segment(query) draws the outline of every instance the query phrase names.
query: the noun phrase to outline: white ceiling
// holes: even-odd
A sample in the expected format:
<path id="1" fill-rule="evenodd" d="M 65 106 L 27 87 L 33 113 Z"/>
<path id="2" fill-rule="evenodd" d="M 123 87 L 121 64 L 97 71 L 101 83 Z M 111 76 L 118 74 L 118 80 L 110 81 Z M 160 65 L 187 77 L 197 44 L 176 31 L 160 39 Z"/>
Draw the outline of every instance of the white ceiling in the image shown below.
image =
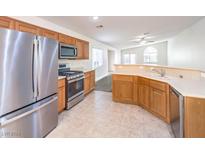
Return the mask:
<path id="1" fill-rule="evenodd" d="M 196 17 L 182 16 L 184 17 L 176 16 L 175 17 L 169 16 L 100 16 L 98 20 L 94 21 L 92 17 L 84 16 L 40 16 L 44 19 L 52 22 L 56 24 L 70 29 L 77 32 L 85 35 L 99 41 L 117 48 L 124 48 L 137 45 L 139 45 L 135 43 L 130 41 L 136 36 L 140 35 L 144 33 L 149 32 L 153 38 L 149 40 L 157 41 L 165 40 L 175 35 L 184 29 L 190 26 L 202 18 L 203 17 Z M 102 25 L 105 26 L 101 29 L 96 28 L 97 25 Z"/>

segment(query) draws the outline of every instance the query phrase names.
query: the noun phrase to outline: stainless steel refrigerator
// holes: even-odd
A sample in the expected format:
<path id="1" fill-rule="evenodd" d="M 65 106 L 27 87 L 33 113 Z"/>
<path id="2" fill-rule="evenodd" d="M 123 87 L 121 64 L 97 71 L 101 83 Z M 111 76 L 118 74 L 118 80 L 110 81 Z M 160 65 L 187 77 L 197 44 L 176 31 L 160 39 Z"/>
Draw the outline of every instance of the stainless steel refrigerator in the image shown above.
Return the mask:
<path id="1" fill-rule="evenodd" d="M 58 64 L 57 60 L 58 50 L 58 42 L 52 39 L 38 36 L 23 32 L 13 31 L 15 30 L 0 29 L 0 137 L 44 137 L 53 129 L 57 126 L 58 119 L 57 106 L 57 78 L 58 76 L 57 72 Z"/>

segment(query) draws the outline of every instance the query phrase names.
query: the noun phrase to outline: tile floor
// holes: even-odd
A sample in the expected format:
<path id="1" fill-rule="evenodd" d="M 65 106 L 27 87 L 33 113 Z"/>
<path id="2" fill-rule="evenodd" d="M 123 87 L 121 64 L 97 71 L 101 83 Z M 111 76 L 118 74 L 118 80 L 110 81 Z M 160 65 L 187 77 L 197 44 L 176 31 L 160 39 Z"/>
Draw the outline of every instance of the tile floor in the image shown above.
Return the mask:
<path id="1" fill-rule="evenodd" d="M 57 138 L 66 137 L 79 137 L 83 138 L 88 137 L 103 137 L 116 138 L 120 137 L 125 138 L 133 138 L 142 137 L 149 138 L 162 137 L 164 138 L 173 137 L 171 130 L 169 125 L 154 116 L 140 107 L 139 106 L 116 103 L 112 101 L 112 94 L 108 92 L 94 91 L 88 95 L 85 99 L 70 110 L 62 112 L 59 116 L 59 125 L 46 137 L 59 137 Z"/>

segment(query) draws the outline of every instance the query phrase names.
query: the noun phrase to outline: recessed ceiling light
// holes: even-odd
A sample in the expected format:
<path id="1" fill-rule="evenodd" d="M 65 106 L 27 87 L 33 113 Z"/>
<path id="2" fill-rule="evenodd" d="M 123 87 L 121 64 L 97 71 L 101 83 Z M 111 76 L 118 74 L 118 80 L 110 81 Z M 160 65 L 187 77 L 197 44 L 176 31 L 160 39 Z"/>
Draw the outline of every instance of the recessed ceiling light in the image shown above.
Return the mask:
<path id="1" fill-rule="evenodd" d="M 97 16 L 93 16 L 93 20 L 98 20 L 100 18 Z"/>

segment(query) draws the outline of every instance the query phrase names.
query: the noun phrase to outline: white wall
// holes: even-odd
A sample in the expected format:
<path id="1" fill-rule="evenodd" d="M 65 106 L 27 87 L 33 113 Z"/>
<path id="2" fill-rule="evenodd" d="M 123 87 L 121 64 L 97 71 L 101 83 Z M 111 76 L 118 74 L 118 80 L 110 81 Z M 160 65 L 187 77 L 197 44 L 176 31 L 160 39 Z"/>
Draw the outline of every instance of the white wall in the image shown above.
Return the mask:
<path id="1" fill-rule="evenodd" d="M 186 29 L 168 41 L 168 65 L 171 66 L 179 67 L 192 68 L 199 69 L 205 71 L 205 18 L 203 18 L 203 19 L 197 22 L 197 23 Z"/>
<path id="2" fill-rule="evenodd" d="M 144 62 L 144 52 L 145 48 L 149 47 L 150 46 L 151 46 L 157 49 L 158 51 L 158 60 L 157 64 L 160 65 L 167 65 L 167 41 L 163 42 L 142 46 L 137 47 L 128 49 L 123 49 L 122 52 L 127 51 L 133 52 L 136 53 L 136 64 L 143 64 Z M 121 60 L 122 62 L 122 59 Z"/>
<path id="3" fill-rule="evenodd" d="M 107 53 L 108 49 L 115 51 L 115 57 L 119 57 L 119 53 L 118 49 L 114 48 L 113 47 L 102 43 L 86 36 L 78 33 L 69 29 L 63 27 L 55 24 L 51 22 L 45 20 L 41 18 L 33 16 L 11 16 L 11 18 L 12 18 L 36 25 L 42 27 L 61 33 L 67 34 L 67 35 L 71 36 L 88 41 L 89 41 L 90 45 L 89 58 L 90 56 L 89 60 L 59 60 L 59 63 L 69 63 L 71 67 L 82 67 L 86 69 L 91 68 L 92 66 L 92 56 L 91 51 L 92 47 L 95 47 L 103 49 L 105 51 L 104 54 L 104 62 L 103 66 L 97 69 L 96 72 L 96 80 L 97 80 L 108 74 L 108 62 Z M 119 58 L 116 58 L 115 62 L 116 64 L 119 63 L 119 60 L 116 60 Z"/>

